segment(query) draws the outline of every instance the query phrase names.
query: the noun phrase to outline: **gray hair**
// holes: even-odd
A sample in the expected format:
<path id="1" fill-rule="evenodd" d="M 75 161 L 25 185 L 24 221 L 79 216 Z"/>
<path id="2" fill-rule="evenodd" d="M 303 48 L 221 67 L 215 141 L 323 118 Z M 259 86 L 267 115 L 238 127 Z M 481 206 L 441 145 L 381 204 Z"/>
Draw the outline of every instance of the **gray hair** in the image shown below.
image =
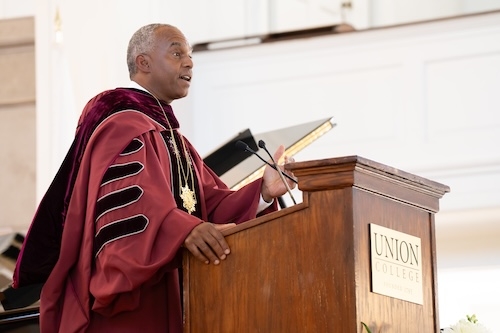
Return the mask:
<path id="1" fill-rule="evenodd" d="M 172 27 L 171 25 L 165 24 L 156 23 L 154 24 L 150 24 L 142 27 L 134 33 L 129 42 L 127 53 L 127 64 L 130 78 L 137 73 L 137 68 L 135 62 L 135 60 L 138 55 L 150 52 L 154 48 L 155 40 L 155 32 L 158 28 L 165 27 Z"/>

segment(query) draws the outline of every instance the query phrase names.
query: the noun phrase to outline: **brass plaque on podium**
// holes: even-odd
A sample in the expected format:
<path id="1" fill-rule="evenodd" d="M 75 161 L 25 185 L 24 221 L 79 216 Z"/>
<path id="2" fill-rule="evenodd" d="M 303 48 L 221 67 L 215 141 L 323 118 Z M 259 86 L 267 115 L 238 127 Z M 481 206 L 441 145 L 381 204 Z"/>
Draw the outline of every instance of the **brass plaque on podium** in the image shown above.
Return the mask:
<path id="1" fill-rule="evenodd" d="M 417 237 L 374 224 L 370 224 L 371 259 L 372 285 L 372 292 L 423 305 L 422 261 L 421 248 L 421 239 Z"/>

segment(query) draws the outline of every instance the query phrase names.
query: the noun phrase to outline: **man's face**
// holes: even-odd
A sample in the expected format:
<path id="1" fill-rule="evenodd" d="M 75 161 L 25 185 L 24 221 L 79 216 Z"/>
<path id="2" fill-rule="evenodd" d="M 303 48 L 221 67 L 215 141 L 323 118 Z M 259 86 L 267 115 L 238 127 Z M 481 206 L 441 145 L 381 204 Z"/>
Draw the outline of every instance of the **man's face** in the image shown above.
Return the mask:
<path id="1" fill-rule="evenodd" d="M 192 49 L 183 34 L 176 28 L 166 27 L 156 31 L 156 44 L 150 55 L 151 82 L 150 91 L 163 101 L 170 103 L 174 100 L 187 96 L 192 75 L 193 62 L 191 58 Z"/>

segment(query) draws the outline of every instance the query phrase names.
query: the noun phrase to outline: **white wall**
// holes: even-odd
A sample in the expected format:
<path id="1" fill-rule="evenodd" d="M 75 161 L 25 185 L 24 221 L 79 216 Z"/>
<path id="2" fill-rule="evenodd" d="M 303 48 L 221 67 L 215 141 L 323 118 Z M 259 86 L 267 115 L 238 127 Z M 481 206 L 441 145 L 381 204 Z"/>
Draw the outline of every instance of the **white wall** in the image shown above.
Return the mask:
<path id="1" fill-rule="evenodd" d="M 35 0 L 0 0 L 0 19 L 11 18 L 15 18 L 33 16 L 35 15 Z"/>

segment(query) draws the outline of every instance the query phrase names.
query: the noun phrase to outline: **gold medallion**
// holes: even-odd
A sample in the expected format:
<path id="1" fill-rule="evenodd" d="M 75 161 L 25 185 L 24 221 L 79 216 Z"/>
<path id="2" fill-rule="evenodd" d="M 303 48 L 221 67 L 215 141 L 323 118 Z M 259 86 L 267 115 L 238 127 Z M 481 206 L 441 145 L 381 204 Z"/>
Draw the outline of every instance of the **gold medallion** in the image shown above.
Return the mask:
<path id="1" fill-rule="evenodd" d="M 189 188 L 187 184 L 183 187 L 181 187 L 181 192 L 180 196 L 183 202 L 183 206 L 187 211 L 190 214 L 195 211 L 195 207 L 197 202 L 195 196 L 194 192 Z"/>
<path id="2" fill-rule="evenodd" d="M 158 98 L 153 95 L 163 113 L 170 132 L 170 137 L 168 140 L 168 144 L 174 155 L 177 162 L 177 171 L 179 179 L 180 192 L 180 197 L 183 203 L 183 206 L 190 215 L 196 210 L 196 204 L 197 204 L 195 192 L 195 184 L 193 166 L 190 156 L 182 135 L 178 134 L 182 145 L 184 156 L 186 162 L 187 170 L 185 170 L 182 161 L 181 153 L 178 147 L 175 139 L 174 132 L 166 113 Z M 188 187 L 188 180 L 191 179 L 193 190 Z M 185 185 L 184 187 L 180 186 L 182 183 L 182 178 L 184 178 Z"/>

